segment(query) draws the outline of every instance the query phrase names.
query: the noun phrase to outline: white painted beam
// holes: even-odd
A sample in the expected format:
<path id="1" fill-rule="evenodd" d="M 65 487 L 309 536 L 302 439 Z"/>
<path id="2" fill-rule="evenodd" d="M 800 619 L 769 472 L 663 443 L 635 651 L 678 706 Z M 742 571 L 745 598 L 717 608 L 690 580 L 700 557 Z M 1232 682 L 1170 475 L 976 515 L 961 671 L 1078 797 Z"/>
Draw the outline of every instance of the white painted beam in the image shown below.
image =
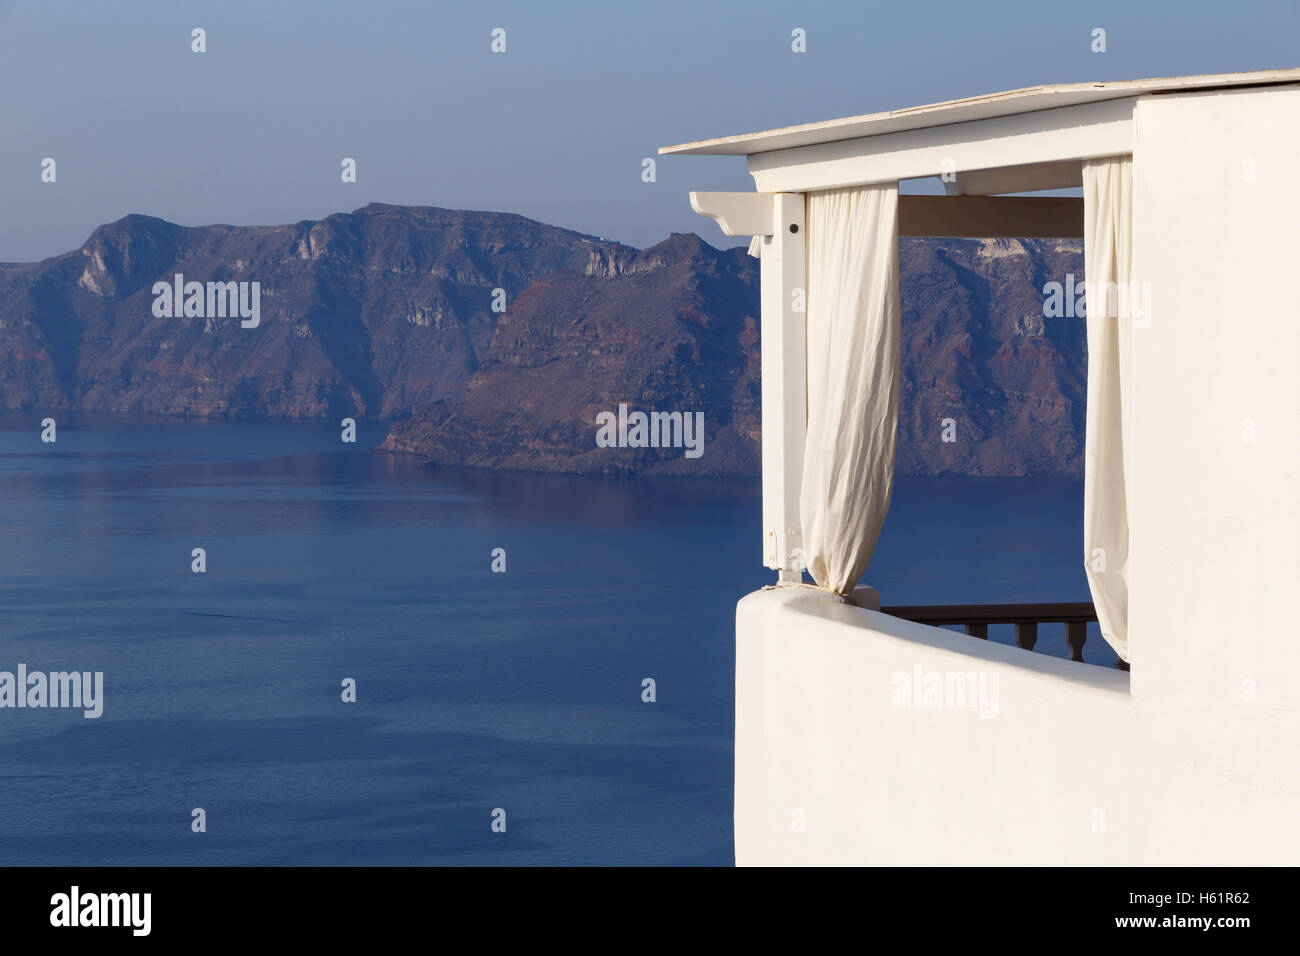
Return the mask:
<path id="1" fill-rule="evenodd" d="M 769 236 L 773 231 L 773 197 L 756 192 L 693 192 L 689 194 L 692 209 L 697 213 L 714 219 L 725 234 L 730 236 L 747 235 Z"/>
<path id="2" fill-rule="evenodd" d="M 763 548 L 764 566 L 777 570 L 779 583 L 797 583 L 802 580 L 802 540 L 799 504 L 807 413 L 806 397 L 805 260 L 805 202 L 801 193 L 780 193 L 771 198 L 773 232 L 762 240 L 761 265 L 761 339 Z"/>
<path id="3" fill-rule="evenodd" d="M 1132 115 L 1135 97 L 1079 105 L 754 154 L 748 157 L 748 167 L 760 192 L 800 192 L 942 175 L 945 170 L 965 171 L 1070 161 L 1133 153 Z"/>
<path id="4" fill-rule="evenodd" d="M 955 182 L 944 182 L 945 192 L 950 195 L 987 196 L 1055 189 L 1082 187 L 1082 162 L 1075 159 L 1057 162 L 967 171 L 957 174 Z"/>

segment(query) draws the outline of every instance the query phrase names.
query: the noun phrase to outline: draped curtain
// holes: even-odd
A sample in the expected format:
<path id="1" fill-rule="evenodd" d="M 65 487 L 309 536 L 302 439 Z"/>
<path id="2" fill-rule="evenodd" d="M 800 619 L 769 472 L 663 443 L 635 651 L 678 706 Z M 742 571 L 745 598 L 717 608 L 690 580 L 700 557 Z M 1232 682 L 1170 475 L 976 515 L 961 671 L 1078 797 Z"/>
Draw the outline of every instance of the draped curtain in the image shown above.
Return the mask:
<path id="1" fill-rule="evenodd" d="M 1132 446 L 1129 426 L 1132 328 L 1141 298 L 1137 293 L 1133 269 L 1133 205 L 1131 156 L 1085 161 L 1083 165 L 1087 323 L 1087 402 L 1084 511 L 1085 568 L 1103 636 L 1123 659 L 1128 660 L 1127 623 L 1129 560 L 1129 532 L 1128 509 Z"/>
<path id="2" fill-rule="evenodd" d="M 849 594 L 868 565 L 891 501 L 900 371 L 900 319 L 898 261 L 898 191 L 895 183 L 809 193 L 806 202 L 807 427 L 800 502 L 804 555 L 807 569 L 818 586 L 840 594 Z"/>

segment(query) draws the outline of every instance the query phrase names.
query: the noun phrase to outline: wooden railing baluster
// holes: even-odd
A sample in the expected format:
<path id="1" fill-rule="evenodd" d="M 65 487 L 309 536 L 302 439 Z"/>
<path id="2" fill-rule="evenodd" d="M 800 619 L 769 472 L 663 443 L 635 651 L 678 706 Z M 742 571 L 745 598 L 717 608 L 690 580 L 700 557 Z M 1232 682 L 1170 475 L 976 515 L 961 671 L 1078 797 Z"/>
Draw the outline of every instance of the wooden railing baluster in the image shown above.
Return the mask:
<path id="1" fill-rule="evenodd" d="M 1016 622 L 1014 634 L 1016 645 L 1023 649 L 1032 651 L 1037 641 L 1037 622 Z"/>
<path id="2" fill-rule="evenodd" d="M 987 640 L 989 624 L 1013 624 L 1015 631 L 1015 642 L 1020 648 L 1031 651 L 1036 647 L 1038 625 L 1045 623 L 1064 623 L 1065 640 L 1070 652 L 1070 660 L 1082 663 L 1088 623 L 1097 621 L 1095 606 L 1089 602 L 1072 603 L 1041 604 L 939 605 L 897 606 L 881 607 L 881 613 L 933 626 L 963 626 L 967 635 Z M 1116 666 L 1127 671 L 1127 664 L 1117 659 Z"/>
<path id="3" fill-rule="evenodd" d="M 1065 632 L 1065 639 L 1071 653 L 1070 660 L 1083 663 L 1083 649 L 1086 639 L 1087 622 L 1081 621 L 1069 621 L 1064 624 Z"/>

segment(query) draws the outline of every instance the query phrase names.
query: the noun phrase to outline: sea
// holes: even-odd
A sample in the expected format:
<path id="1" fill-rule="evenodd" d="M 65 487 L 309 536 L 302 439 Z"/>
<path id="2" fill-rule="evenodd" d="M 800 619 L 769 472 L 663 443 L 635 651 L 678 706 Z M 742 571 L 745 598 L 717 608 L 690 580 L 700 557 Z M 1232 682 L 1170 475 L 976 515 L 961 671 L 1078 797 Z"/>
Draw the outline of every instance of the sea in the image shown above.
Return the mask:
<path id="1" fill-rule="evenodd" d="M 760 487 L 756 480 L 560 476 L 445 468 L 374 450 L 387 431 L 381 422 L 361 422 L 353 445 L 328 423 L 141 422 L 90 416 L 56 416 L 55 442 L 42 441 L 41 414 L 0 418 L 0 670 L 103 672 L 101 717 L 73 709 L 0 708 L 0 864 L 21 865 L 731 865 L 735 601 L 774 579 L 761 564 Z M 1088 600 L 1082 565 L 1082 484 L 1073 480 L 900 478 L 872 564 L 864 577 L 889 604 Z M 1037 651 L 1068 657 L 1060 628 L 1042 627 Z M 1095 667 L 1115 661 L 1093 627 L 1084 656 Z M 990 628 L 991 639 L 1011 643 L 1010 626 Z"/>

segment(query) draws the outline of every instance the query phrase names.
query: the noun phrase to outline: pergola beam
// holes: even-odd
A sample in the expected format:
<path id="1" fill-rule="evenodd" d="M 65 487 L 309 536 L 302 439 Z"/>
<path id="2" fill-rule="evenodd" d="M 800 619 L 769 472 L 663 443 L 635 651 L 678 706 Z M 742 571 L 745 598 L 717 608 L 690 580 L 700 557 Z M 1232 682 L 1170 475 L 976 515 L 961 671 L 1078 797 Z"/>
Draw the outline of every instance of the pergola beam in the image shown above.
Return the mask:
<path id="1" fill-rule="evenodd" d="M 1082 187 L 1082 162 L 1077 159 L 1052 162 L 974 170 L 957 173 L 943 184 L 947 195 L 983 196 Z"/>
<path id="2" fill-rule="evenodd" d="M 891 133 L 752 154 L 747 161 L 758 191 L 808 191 L 887 182 L 1011 166 L 1023 166 L 1131 154 L 1134 147 L 1132 117 L 1135 98 L 1125 98 Z"/>
<path id="3" fill-rule="evenodd" d="M 918 237 L 1004 238 L 1084 238 L 1083 198 L 1062 197 L 917 196 L 899 196 L 899 236 Z"/>

